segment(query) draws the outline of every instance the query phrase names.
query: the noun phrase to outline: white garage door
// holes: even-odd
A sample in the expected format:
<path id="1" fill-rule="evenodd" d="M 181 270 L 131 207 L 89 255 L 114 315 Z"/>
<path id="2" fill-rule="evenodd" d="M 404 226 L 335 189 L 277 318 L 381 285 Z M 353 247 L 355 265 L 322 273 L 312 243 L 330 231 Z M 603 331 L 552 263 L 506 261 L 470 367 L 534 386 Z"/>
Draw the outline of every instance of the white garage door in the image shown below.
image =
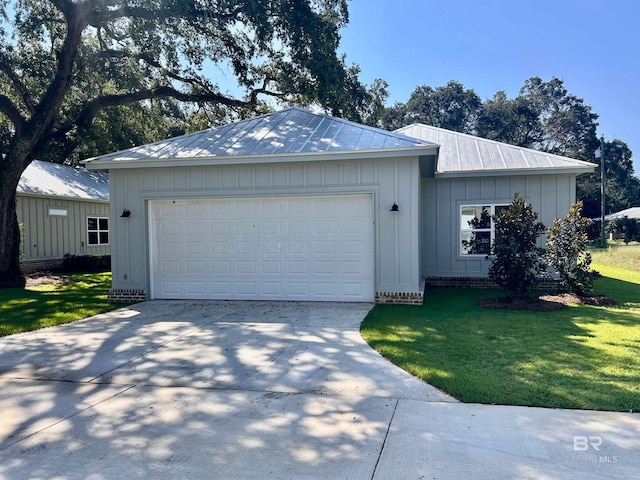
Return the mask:
<path id="1" fill-rule="evenodd" d="M 171 200 L 149 200 L 151 298 L 176 299 L 253 299 L 276 300 L 355 301 L 370 302 L 374 300 L 374 236 L 372 195 L 343 195 Z"/>

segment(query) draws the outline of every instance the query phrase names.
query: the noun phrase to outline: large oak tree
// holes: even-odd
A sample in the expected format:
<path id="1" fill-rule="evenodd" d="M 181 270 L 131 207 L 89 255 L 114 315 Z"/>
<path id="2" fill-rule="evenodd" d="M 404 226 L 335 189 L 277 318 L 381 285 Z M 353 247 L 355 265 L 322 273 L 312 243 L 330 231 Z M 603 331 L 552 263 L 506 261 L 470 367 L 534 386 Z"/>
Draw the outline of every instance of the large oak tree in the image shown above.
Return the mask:
<path id="1" fill-rule="evenodd" d="M 41 158 L 61 162 L 72 154 L 98 116 L 106 120 L 105 128 L 113 127 L 105 113 L 111 111 L 112 119 L 127 114 L 127 106 L 144 105 L 148 108 L 157 102 L 191 102 L 231 108 L 253 109 L 265 95 L 297 103 L 315 103 L 336 114 L 340 114 L 347 90 L 354 88 L 353 74 L 336 55 L 340 29 L 348 20 L 346 0 L 0 0 L 0 286 L 17 286 L 25 284 L 19 268 L 19 229 L 15 209 L 15 192 L 21 175 L 32 160 Z M 232 86 L 222 85 L 210 76 L 213 71 Z M 141 110 L 131 106 L 129 113 L 140 115 Z"/>

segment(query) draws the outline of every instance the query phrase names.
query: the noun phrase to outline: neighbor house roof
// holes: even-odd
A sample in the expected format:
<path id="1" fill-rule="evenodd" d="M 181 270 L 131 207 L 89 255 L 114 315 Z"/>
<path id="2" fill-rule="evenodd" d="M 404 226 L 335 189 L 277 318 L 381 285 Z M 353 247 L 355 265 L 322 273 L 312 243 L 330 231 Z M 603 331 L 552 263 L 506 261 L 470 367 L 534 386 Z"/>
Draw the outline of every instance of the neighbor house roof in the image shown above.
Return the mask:
<path id="1" fill-rule="evenodd" d="M 634 219 L 640 219 L 640 207 L 632 207 L 615 213 L 613 213 L 605 216 L 605 220 L 608 221 L 626 217 Z"/>
<path id="2" fill-rule="evenodd" d="M 93 172 L 81 167 L 74 167 L 42 161 L 34 160 L 23 173 L 20 179 L 17 190 L 17 194 L 46 196 L 75 199 L 109 201 L 109 185 L 108 174 L 100 172 Z"/>
<path id="3" fill-rule="evenodd" d="M 94 169 L 126 168 L 135 166 L 176 165 L 175 159 L 180 159 L 180 165 L 188 165 L 214 162 L 229 164 L 246 162 L 248 157 L 254 162 L 285 161 L 351 158 L 360 155 L 369 157 L 395 155 L 434 155 L 438 146 L 430 142 L 387 131 L 295 107 L 246 120 L 136 147 L 86 160 L 88 167 Z"/>
<path id="4" fill-rule="evenodd" d="M 420 124 L 413 124 L 396 130 L 396 132 L 440 145 L 439 153 L 436 167 L 436 176 L 468 176 L 492 174 L 497 175 L 523 174 L 528 173 L 535 174 L 544 172 L 553 173 L 585 173 L 592 172 L 596 164 L 526 148 L 486 139 L 441 128 Z"/>

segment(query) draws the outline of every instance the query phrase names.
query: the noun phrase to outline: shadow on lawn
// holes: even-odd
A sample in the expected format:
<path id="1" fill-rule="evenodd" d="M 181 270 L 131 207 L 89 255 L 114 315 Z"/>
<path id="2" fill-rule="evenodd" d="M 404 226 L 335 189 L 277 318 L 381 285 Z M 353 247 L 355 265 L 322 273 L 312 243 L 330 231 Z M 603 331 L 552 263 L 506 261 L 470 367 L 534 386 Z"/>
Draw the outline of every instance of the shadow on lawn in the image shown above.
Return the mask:
<path id="1" fill-rule="evenodd" d="M 363 334 L 373 346 L 395 363 L 462 401 L 468 402 L 626 411 L 640 411 L 640 306 L 636 303 L 640 289 L 639 285 L 611 279 L 600 279 L 597 292 L 613 296 L 620 302 L 617 306 L 607 307 L 581 305 L 554 312 L 534 312 L 485 310 L 475 305 L 477 299 L 487 295 L 487 291 L 443 289 L 428 291 L 424 307 L 377 306 L 363 322 Z"/>
<path id="2" fill-rule="evenodd" d="M 108 303 L 106 294 L 110 286 L 111 277 L 109 273 L 103 274 L 72 274 L 67 277 L 72 281 L 61 285 L 44 285 L 22 289 L 8 289 L 0 290 L 0 313 L 2 317 L 0 324 L 0 336 L 23 331 L 31 330 L 56 324 L 63 323 L 117 308 L 124 305 Z"/>

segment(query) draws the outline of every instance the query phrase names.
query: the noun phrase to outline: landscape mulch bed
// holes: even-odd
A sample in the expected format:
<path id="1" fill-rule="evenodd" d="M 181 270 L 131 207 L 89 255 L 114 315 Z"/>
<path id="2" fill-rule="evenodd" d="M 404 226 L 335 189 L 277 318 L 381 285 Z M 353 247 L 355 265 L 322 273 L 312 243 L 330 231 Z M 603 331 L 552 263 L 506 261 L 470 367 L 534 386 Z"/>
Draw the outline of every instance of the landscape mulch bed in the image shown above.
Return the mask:
<path id="1" fill-rule="evenodd" d="M 31 274 L 25 275 L 26 286 L 56 285 L 61 285 L 71 283 L 72 281 L 70 278 L 53 274 L 49 272 L 36 272 Z"/>
<path id="2" fill-rule="evenodd" d="M 513 298 L 503 297 L 487 297 L 479 299 L 477 303 L 481 307 L 491 309 L 524 310 L 531 311 L 555 311 L 567 308 L 569 304 L 605 306 L 615 305 L 617 302 L 612 298 L 602 295 L 578 296 L 574 294 L 562 293 L 564 294 L 552 294 L 536 296 L 518 297 Z"/>

